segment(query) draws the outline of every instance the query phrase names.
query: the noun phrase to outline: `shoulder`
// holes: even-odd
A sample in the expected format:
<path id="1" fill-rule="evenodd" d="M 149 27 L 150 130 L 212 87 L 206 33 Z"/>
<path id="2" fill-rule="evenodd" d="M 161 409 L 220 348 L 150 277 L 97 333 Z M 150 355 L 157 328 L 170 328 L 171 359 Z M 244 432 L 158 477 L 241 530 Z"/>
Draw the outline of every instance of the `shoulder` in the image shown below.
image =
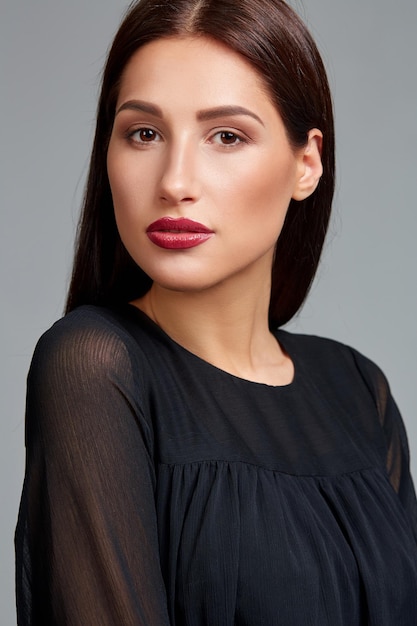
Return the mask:
<path id="1" fill-rule="evenodd" d="M 129 371 L 132 360 L 140 355 L 140 345 L 132 336 L 122 314 L 109 308 L 86 305 L 74 310 L 59 320 L 40 337 L 35 349 L 31 367 L 31 371 L 49 372 L 54 378 L 60 373 L 76 372 L 80 375 L 89 376 L 93 373 L 97 376 L 101 370 L 104 374 L 109 370 Z"/>
<path id="2" fill-rule="evenodd" d="M 73 453 L 73 449 L 78 449 L 94 440 L 94 444 L 105 439 L 106 432 L 115 439 L 124 432 L 132 433 L 130 427 L 133 423 L 140 426 L 142 435 L 149 445 L 152 439 L 148 404 L 149 398 L 145 358 L 140 343 L 129 331 L 128 312 L 124 320 L 124 309 L 116 310 L 88 305 L 79 307 L 59 320 L 41 336 L 35 349 L 28 375 L 26 403 L 26 443 L 33 446 L 36 441 L 42 441 L 50 450 L 55 448 L 57 442 Z"/>
<path id="3" fill-rule="evenodd" d="M 336 340 L 313 335 L 295 334 L 280 330 L 277 335 L 279 340 L 282 340 L 284 347 L 288 347 L 288 352 L 292 353 L 309 367 L 314 369 L 318 377 L 337 383 L 342 380 L 349 385 L 354 387 L 358 385 L 367 388 L 378 408 L 380 413 L 384 410 L 390 394 L 389 385 L 384 373 L 375 362 L 354 348 Z"/>
<path id="4" fill-rule="evenodd" d="M 318 336 L 292 333 L 280 329 L 277 333 L 278 338 L 289 351 L 293 350 L 299 356 L 314 361 L 318 364 L 331 365 L 336 368 L 346 366 L 352 366 L 368 376 L 380 378 L 381 377 L 386 378 L 377 364 L 356 349 L 339 341 L 332 339 Z"/>
<path id="5" fill-rule="evenodd" d="M 109 308 L 92 305 L 84 305 L 75 309 L 57 321 L 41 336 L 40 341 L 42 343 L 48 342 L 53 344 L 57 341 L 61 341 L 73 339 L 81 339 L 86 336 L 94 336 L 99 340 L 100 338 L 121 337 L 125 334 L 123 331 L 123 325 L 115 311 Z"/>
<path id="6" fill-rule="evenodd" d="M 116 321 L 110 310 L 102 307 L 90 306 L 82 306 L 72 311 L 56 322 L 39 339 L 35 352 L 58 353 L 73 349 L 76 345 L 77 351 L 81 351 L 85 354 L 108 344 L 114 347 L 123 343 L 124 335 L 122 327 Z"/>

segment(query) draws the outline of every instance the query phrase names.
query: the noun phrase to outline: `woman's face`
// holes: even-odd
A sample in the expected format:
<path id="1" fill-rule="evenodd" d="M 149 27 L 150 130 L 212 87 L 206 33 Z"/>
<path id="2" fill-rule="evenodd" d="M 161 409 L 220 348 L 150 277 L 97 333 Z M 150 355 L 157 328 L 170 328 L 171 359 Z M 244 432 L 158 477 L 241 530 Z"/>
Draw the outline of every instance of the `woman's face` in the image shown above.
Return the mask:
<path id="1" fill-rule="evenodd" d="M 162 38 L 146 45 L 132 56 L 123 74 L 108 152 L 107 165 L 117 224 L 122 241 L 135 262 L 158 284 L 165 288 L 183 291 L 207 289 L 241 275 L 255 280 L 268 281 L 276 242 L 281 230 L 290 200 L 299 193 L 300 179 L 306 170 L 302 151 L 295 151 L 289 144 L 283 123 L 255 70 L 239 54 L 208 38 Z"/>

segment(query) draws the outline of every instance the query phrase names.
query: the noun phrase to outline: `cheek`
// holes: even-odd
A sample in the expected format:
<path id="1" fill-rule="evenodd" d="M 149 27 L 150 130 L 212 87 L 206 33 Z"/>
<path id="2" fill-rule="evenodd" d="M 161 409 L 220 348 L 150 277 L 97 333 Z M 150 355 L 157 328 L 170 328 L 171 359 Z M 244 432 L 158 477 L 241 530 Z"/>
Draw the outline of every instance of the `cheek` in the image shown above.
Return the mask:
<path id="1" fill-rule="evenodd" d="M 137 217 L 138 215 L 137 206 L 130 182 L 130 178 L 125 169 L 115 165 L 111 159 L 108 159 L 107 169 L 111 192 L 113 202 L 114 214 L 117 227 L 121 240 L 130 253 L 133 236 L 133 232 L 137 231 Z"/>
<path id="2" fill-rule="evenodd" d="M 141 170 L 136 167 L 134 163 L 125 159 L 109 148 L 107 163 L 107 170 L 116 220 L 119 226 L 125 223 L 130 224 L 140 212 L 140 201 L 143 196 L 143 190 L 146 192 L 147 187 L 140 178 L 140 174 Z"/>
<path id="3" fill-rule="evenodd" d="M 107 155 L 107 171 L 114 208 L 116 213 L 118 212 L 121 204 L 123 204 L 124 198 L 126 194 L 126 190 L 128 187 L 127 182 L 126 169 L 121 166 L 120 159 L 118 159 L 117 151 L 112 146 L 111 141 L 110 144 Z"/>
<path id="4" fill-rule="evenodd" d="M 240 168 L 239 173 L 235 178 L 233 188 L 230 189 L 230 194 L 234 193 L 240 204 L 256 220 L 260 218 L 278 226 L 281 225 L 292 197 L 295 181 L 296 167 L 291 159 L 276 159 L 272 158 L 262 160 L 253 167 Z"/>

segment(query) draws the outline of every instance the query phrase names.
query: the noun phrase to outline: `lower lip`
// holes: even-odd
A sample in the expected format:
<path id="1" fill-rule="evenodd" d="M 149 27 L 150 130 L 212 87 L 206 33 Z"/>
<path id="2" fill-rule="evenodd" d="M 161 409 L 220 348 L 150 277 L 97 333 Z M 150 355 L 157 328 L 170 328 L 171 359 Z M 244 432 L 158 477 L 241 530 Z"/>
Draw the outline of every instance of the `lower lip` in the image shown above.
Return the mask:
<path id="1" fill-rule="evenodd" d="M 156 245 L 162 248 L 169 249 L 189 249 L 200 245 L 212 237 L 214 233 L 186 232 L 153 231 L 152 231 L 147 233 L 148 238 Z"/>

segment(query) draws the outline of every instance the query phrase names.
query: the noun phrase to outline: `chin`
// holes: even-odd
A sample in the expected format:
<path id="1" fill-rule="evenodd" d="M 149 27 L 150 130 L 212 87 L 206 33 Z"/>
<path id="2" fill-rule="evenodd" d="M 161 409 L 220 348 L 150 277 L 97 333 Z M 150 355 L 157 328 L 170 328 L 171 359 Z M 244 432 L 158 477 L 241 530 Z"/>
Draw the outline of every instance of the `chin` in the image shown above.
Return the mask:
<path id="1" fill-rule="evenodd" d="M 186 266 L 182 263 L 175 264 L 172 259 L 168 266 L 164 263 L 143 263 L 139 265 L 144 272 L 152 279 L 154 285 L 170 291 L 179 292 L 200 292 L 215 286 L 223 280 L 223 274 L 219 275 L 211 268 L 212 272 L 206 264 L 193 264 L 190 259 L 186 264 Z"/>
<path id="2" fill-rule="evenodd" d="M 175 279 L 169 280 L 160 280 L 154 279 L 153 284 L 165 290 L 180 293 L 195 293 L 205 291 L 206 289 L 210 289 L 213 285 L 209 284 L 205 284 L 200 280 Z"/>

